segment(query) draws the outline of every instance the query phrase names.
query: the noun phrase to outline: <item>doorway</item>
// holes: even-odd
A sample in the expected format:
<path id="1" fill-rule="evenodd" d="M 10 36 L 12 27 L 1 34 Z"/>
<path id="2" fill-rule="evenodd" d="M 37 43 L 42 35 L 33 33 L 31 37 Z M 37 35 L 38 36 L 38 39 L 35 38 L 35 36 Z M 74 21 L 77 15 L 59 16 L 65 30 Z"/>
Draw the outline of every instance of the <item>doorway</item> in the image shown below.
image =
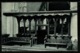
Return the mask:
<path id="1" fill-rule="evenodd" d="M 38 26 L 37 37 L 37 44 L 44 44 L 44 39 L 46 34 L 47 36 L 47 26 L 44 31 L 41 27 L 42 26 Z"/>

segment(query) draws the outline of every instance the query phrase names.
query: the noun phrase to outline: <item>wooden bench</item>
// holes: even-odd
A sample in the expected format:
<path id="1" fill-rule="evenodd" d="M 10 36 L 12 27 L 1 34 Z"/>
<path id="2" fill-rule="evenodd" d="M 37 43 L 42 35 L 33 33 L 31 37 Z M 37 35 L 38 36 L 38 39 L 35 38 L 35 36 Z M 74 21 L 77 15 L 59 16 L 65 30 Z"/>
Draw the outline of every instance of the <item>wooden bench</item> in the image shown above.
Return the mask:
<path id="1" fill-rule="evenodd" d="M 2 38 L 1 40 L 2 44 L 15 44 L 13 45 L 18 44 L 19 45 L 30 44 L 30 46 L 31 46 L 36 43 L 37 43 L 37 36 L 36 38 L 35 34 L 31 34 L 32 36 L 27 35 L 29 36 L 22 36 L 14 37 Z M 19 34 L 18 33 L 18 35 L 19 35 Z"/>
<path id="2" fill-rule="evenodd" d="M 71 47 L 72 43 L 70 39 L 69 40 L 68 36 L 65 36 L 64 39 L 60 36 L 59 37 L 58 35 L 56 39 L 54 36 L 48 36 L 50 37 L 46 37 L 44 41 L 45 48 L 47 47 L 45 46 L 50 46 L 59 48 L 60 47 L 69 49 L 67 48 Z"/>
<path id="3" fill-rule="evenodd" d="M 2 42 L 4 43 L 1 44 L 9 44 L 7 43 L 12 44 L 19 44 L 17 45 L 29 44 L 31 45 L 31 38 L 29 37 L 10 37 L 6 38 L 2 38 Z"/>

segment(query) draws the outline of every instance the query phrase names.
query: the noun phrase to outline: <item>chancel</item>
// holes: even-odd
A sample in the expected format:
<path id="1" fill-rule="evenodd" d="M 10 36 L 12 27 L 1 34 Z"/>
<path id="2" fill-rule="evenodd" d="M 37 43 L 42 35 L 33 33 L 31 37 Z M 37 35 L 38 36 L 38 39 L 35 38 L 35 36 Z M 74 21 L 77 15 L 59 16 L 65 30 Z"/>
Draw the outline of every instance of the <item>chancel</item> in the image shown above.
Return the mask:
<path id="1" fill-rule="evenodd" d="M 33 11 L 27 12 L 29 11 L 24 11 L 26 5 L 26 3 L 23 9 L 22 7 L 23 12 L 22 10 L 22 12 L 15 12 L 17 11 L 13 12 L 4 12 L 3 15 L 6 16 L 7 19 L 9 16 L 13 16 L 11 17 L 16 18 L 18 26 L 18 33 L 14 35 L 16 35 L 16 37 L 7 37 L 7 39 L 2 38 L 3 42 L 2 43 L 3 45 L 9 43 L 9 44 L 14 43 L 14 45 L 16 44 L 20 45 L 29 44 L 31 47 L 35 45 L 33 44 L 43 44 L 46 49 L 46 46 L 50 46 L 59 48 L 60 47 L 64 47 L 71 50 L 73 46 L 71 39 L 73 36 L 71 34 L 71 25 L 72 13 L 77 13 L 77 10 L 70 10 L 70 2 L 42 2 L 38 11 Z M 34 28 L 32 31 L 31 28 L 32 24 L 31 23 L 33 19 L 34 21 Z M 26 21 L 28 21 L 29 26 L 26 27 L 26 23 L 27 25 Z M 23 26 L 20 26 L 21 22 L 23 22 Z M 20 11 L 19 9 L 18 11 Z"/>

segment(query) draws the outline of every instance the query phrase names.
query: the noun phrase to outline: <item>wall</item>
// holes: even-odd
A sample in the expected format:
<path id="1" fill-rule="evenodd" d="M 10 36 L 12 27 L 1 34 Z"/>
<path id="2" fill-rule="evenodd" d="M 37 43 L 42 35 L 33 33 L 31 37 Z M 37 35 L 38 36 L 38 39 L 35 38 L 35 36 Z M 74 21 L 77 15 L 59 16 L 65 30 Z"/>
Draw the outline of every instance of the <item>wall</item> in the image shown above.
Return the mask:
<path id="1" fill-rule="evenodd" d="M 14 4 L 8 3 L 5 2 L 5 3 L 6 4 L 2 3 L 2 13 L 1 11 L 2 15 L 2 34 L 11 34 L 12 32 L 12 26 L 13 28 L 12 20 L 13 22 L 12 17 L 7 17 L 3 15 L 3 12 L 10 12 L 13 7 L 11 6 Z"/>
<path id="2" fill-rule="evenodd" d="M 7 17 L 3 15 L 2 16 L 2 34 L 7 34 L 5 33 L 10 34 L 10 37 L 16 36 L 16 35 L 18 32 L 18 27 L 16 18 L 8 17 Z M 71 22 L 71 34 L 73 38 L 72 39 L 72 40 L 77 39 L 77 14 L 73 14 Z M 4 2 L 6 3 L 2 3 L 2 15 L 3 13 L 4 12 L 12 12 L 10 11 L 14 10 L 14 3 L 8 3 Z M 34 2 L 36 3 L 31 2 L 26 5 L 28 5 L 28 9 L 26 10 L 31 11 L 38 11 L 39 8 L 41 3 Z M 77 10 L 77 3 L 75 2 L 71 2 L 70 6 L 71 4 L 71 10 Z M 35 24 L 34 19 L 31 24 L 33 26 L 30 28 L 35 29 L 33 28 L 34 26 L 34 22 Z M 26 26 L 29 26 L 28 21 L 26 21 Z M 35 8 L 34 9 L 34 7 L 35 7 Z"/>
<path id="3" fill-rule="evenodd" d="M 71 24 L 71 31 L 72 41 L 76 40 L 75 39 L 79 40 L 77 39 L 78 35 L 77 25 L 78 23 L 77 24 L 78 20 L 77 21 L 78 17 L 78 14 L 77 13 L 73 13 L 72 15 Z M 77 10 L 77 2 L 71 2 L 71 10 Z"/>
<path id="4" fill-rule="evenodd" d="M 13 2 L 9 3 L 11 2 L 5 2 L 1 3 L 2 5 L 2 14 L 1 12 L 2 16 L 2 34 L 10 34 L 10 37 L 14 37 L 12 36 L 16 37 L 16 35 L 18 32 L 18 26 L 16 18 L 11 17 L 7 17 L 3 15 L 3 12 L 10 12 L 14 11 L 14 3 Z M 29 3 L 27 4 L 28 10 L 27 8 L 28 12 L 31 11 L 38 11 L 41 4 L 41 2 L 33 2 L 35 3 L 31 2 L 27 2 Z M 35 24 L 34 19 L 31 23 L 32 27 L 31 25 L 31 29 L 35 29 L 33 28 L 34 26 L 34 22 Z M 28 23 L 30 22 L 26 21 L 26 27 L 30 25 Z M 17 7 L 17 3 L 15 3 L 16 5 L 15 9 L 16 8 L 15 10 L 19 9 Z M 35 7 L 35 8 L 34 9 L 34 7 Z M 22 24 L 21 23 L 21 25 L 22 25 Z"/>

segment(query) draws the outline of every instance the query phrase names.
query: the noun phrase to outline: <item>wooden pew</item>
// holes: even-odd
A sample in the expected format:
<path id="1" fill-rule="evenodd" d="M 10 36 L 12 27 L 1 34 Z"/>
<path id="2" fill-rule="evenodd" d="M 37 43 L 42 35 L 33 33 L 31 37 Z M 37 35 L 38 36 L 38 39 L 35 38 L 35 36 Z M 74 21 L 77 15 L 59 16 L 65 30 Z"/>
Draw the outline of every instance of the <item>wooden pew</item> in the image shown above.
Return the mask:
<path id="1" fill-rule="evenodd" d="M 44 40 L 44 44 L 46 49 L 46 46 L 51 46 L 59 48 L 60 46 L 60 48 L 64 48 L 69 49 L 71 46 L 72 48 L 72 43 L 70 39 L 69 40 L 68 36 L 64 36 L 64 38 L 60 37 L 62 36 L 57 36 L 57 38 L 56 38 L 53 36 L 47 36 Z"/>

